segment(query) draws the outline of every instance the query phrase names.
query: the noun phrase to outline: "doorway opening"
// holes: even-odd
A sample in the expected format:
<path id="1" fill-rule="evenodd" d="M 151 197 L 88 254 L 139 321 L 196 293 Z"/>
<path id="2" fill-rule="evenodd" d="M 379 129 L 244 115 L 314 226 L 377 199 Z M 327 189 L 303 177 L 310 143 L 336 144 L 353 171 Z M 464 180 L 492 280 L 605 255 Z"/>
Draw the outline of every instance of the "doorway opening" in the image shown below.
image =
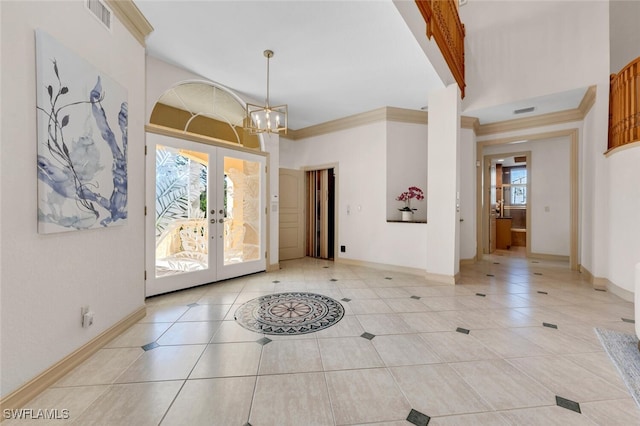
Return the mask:
<path id="1" fill-rule="evenodd" d="M 326 168 L 328 169 L 313 170 L 307 171 L 306 175 L 307 189 L 307 210 L 306 227 L 307 231 L 306 246 L 306 256 L 333 260 L 335 256 L 335 231 L 336 227 L 335 212 L 335 199 L 336 177 L 334 168 Z"/>
<path id="2" fill-rule="evenodd" d="M 527 236 L 529 228 L 528 224 L 529 186 L 527 163 L 527 155 L 515 155 L 507 154 L 490 160 L 491 164 L 491 204 L 494 204 L 495 221 L 491 214 L 489 226 L 491 230 L 489 238 L 491 242 L 491 254 L 496 250 L 504 250 L 514 254 L 526 255 L 528 251 Z"/>
<path id="3" fill-rule="evenodd" d="M 487 216 L 488 224 L 488 239 L 484 253 L 493 253 L 497 251 L 506 251 L 512 254 L 528 255 L 530 248 L 528 243 L 530 235 L 529 195 L 530 191 L 527 165 L 529 161 L 530 152 L 518 153 L 499 154 L 485 157 L 485 166 L 488 170 L 490 178 L 486 204 L 489 209 Z"/>

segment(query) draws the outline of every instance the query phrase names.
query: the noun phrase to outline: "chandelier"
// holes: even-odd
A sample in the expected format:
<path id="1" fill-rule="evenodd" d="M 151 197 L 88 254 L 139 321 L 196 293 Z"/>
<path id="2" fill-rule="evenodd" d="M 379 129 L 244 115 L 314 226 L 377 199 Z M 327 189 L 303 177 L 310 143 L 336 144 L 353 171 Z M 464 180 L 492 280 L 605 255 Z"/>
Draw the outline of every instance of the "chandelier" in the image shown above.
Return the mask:
<path id="1" fill-rule="evenodd" d="M 246 103 L 245 129 L 251 134 L 266 133 L 278 133 L 282 131 L 287 134 L 287 105 L 273 106 L 269 105 L 269 60 L 273 57 L 274 52 L 270 50 L 265 50 L 264 55 L 267 59 L 267 85 L 265 106 Z"/>

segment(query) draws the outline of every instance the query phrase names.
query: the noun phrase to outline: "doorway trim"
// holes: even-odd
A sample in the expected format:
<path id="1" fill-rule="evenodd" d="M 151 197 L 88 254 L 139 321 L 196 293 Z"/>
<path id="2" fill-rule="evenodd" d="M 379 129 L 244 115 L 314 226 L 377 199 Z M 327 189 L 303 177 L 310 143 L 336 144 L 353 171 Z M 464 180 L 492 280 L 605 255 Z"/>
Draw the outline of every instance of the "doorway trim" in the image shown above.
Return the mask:
<path id="1" fill-rule="evenodd" d="M 530 141 L 565 137 L 569 137 L 570 149 L 569 169 L 570 183 L 570 252 L 569 261 L 571 270 L 579 270 L 579 254 L 578 250 L 579 236 L 579 128 L 572 128 L 563 130 L 529 134 L 478 141 L 476 153 L 476 187 L 476 223 L 481 225 L 476 227 L 476 259 L 481 259 L 483 254 L 483 206 L 484 200 L 483 193 L 484 165 L 483 161 L 484 155 L 484 147 L 493 145 L 514 144 L 523 141 Z"/>
<path id="2" fill-rule="evenodd" d="M 329 169 L 334 169 L 335 184 L 334 187 L 334 209 L 333 213 L 334 217 L 334 262 L 339 260 L 340 256 L 338 235 L 339 235 L 339 178 L 339 163 L 335 162 L 336 163 L 330 163 L 311 166 L 305 166 L 301 168 L 304 172 L 306 177 L 306 172 L 311 171 L 315 171 Z M 305 227 L 304 225 L 305 239 L 304 243 L 306 247 L 307 242 L 306 238 L 307 232 L 307 221 L 305 218 Z M 308 196 L 307 189 L 305 189 L 305 198 Z M 306 184 L 304 188 L 308 188 Z"/>
<path id="3" fill-rule="evenodd" d="M 529 173 L 531 169 L 531 151 L 515 151 L 506 153 L 492 154 L 488 154 L 484 156 L 483 166 L 486 170 L 487 165 L 491 166 L 491 162 L 494 158 L 517 156 L 524 156 L 527 170 L 527 181 L 526 185 L 527 195 L 525 227 L 526 227 L 526 255 L 528 258 L 531 254 L 531 234 L 532 234 L 530 209 L 531 205 L 530 199 L 531 189 L 531 179 L 529 179 Z M 483 181 L 483 188 L 482 193 L 485 198 L 484 203 L 482 225 L 483 239 L 482 243 L 483 247 L 482 254 L 489 243 L 488 233 L 490 232 L 488 221 L 490 218 L 490 201 L 489 188 L 487 184 L 491 184 L 487 181 Z"/>

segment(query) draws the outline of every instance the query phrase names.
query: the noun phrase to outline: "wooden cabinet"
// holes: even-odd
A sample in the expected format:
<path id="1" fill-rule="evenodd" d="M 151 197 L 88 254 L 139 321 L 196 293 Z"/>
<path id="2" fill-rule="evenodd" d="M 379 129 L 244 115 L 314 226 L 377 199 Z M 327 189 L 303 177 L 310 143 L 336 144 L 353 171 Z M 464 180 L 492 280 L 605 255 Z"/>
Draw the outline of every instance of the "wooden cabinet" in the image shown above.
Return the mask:
<path id="1" fill-rule="evenodd" d="M 512 245 L 511 232 L 512 222 L 512 218 L 496 218 L 496 249 L 508 250 Z"/>

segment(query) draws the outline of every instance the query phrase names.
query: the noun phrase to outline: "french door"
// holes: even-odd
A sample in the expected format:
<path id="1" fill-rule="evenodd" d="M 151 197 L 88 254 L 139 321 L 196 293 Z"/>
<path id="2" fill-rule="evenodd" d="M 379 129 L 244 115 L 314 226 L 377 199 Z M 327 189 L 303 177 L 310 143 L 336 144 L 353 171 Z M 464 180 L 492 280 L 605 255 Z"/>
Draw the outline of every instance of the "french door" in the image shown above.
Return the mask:
<path id="1" fill-rule="evenodd" d="M 147 144 L 146 297 L 265 270 L 266 224 L 266 158 L 262 155 L 219 147 L 147 132 Z"/>

